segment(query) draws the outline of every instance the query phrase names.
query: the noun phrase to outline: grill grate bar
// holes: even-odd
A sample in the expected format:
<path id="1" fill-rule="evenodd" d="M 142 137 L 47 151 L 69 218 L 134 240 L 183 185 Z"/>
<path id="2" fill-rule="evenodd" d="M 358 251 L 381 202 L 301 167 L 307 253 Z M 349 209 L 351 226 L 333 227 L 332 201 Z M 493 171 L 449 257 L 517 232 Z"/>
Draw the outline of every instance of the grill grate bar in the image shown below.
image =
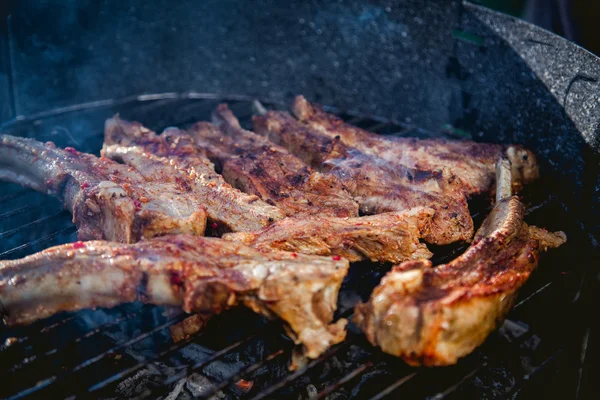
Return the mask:
<path id="1" fill-rule="evenodd" d="M 65 317 L 58 321 L 57 321 L 36 331 L 37 335 L 33 336 L 30 335 L 21 337 L 14 343 L 7 347 L 0 347 L 0 356 L 2 353 L 13 349 L 25 342 L 36 339 L 36 337 L 49 332 L 64 325 L 69 322 L 74 320 L 79 316 L 75 313 L 68 313 Z M 113 308 L 114 310 L 123 309 L 128 305 L 124 305 Z M 106 325 L 102 325 L 94 329 L 101 329 Z M 36 321 L 39 323 L 44 321 Z"/>
<path id="2" fill-rule="evenodd" d="M 84 340 L 95 336 L 106 331 L 108 329 L 133 318 L 139 314 L 136 312 L 132 312 L 122 316 L 107 324 L 98 327 L 87 332 L 64 346 L 65 348 L 76 344 Z M 56 347 L 39 354 L 35 354 L 27 358 L 27 363 L 29 363 L 36 360 L 36 359 L 58 353 L 61 348 Z M 27 364 L 22 363 L 15 365 L 8 371 L 13 372 L 25 366 Z"/>
<path id="3" fill-rule="evenodd" d="M 88 392 L 93 392 L 101 389 L 114 382 L 125 379 L 146 366 L 150 363 L 164 358 L 169 355 L 182 348 L 188 344 L 202 336 L 205 333 L 201 330 L 178 342 L 174 343 L 166 349 L 160 352 L 155 356 L 147 359 L 139 363 L 105 379 L 88 388 Z"/>
<path id="4" fill-rule="evenodd" d="M 373 362 L 368 361 L 352 371 L 335 383 L 325 388 L 325 389 L 318 393 L 316 399 L 323 399 L 332 392 L 339 389 L 344 385 L 369 369 L 373 366 Z"/>
<path id="5" fill-rule="evenodd" d="M 192 365 L 187 366 L 185 370 L 174 375 L 168 378 L 163 382 L 161 387 L 156 391 L 152 391 L 148 389 L 135 398 L 135 400 L 139 400 L 144 399 L 150 396 L 157 396 L 160 390 L 166 390 L 172 384 L 184 378 L 201 369 L 221 357 L 227 354 L 233 350 L 247 343 L 258 336 L 260 332 L 256 333 L 238 341 L 212 354 L 207 358 Z"/>
<path id="6" fill-rule="evenodd" d="M 330 350 L 323 354 L 318 359 L 313 360 L 293 373 L 287 376 L 276 384 L 264 389 L 250 400 L 258 400 L 263 399 L 272 394 L 285 387 L 314 367 L 332 357 L 341 350 L 351 345 L 351 341 L 348 339 L 335 347 L 330 348 Z"/>
<path id="7" fill-rule="evenodd" d="M 0 203 L 6 202 L 17 198 L 24 195 L 30 191 L 26 189 L 24 189 L 17 191 L 17 192 L 2 196 L 0 196 Z"/>
<path id="8" fill-rule="evenodd" d="M 282 348 L 272 353 L 259 362 L 253 364 L 239 372 L 228 378 L 222 382 L 217 385 L 212 387 L 204 396 L 205 398 L 209 398 L 215 394 L 219 391 L 225 388 L 238 381 L 249 374 L 259 369 L 259 368 L 285 353 L 285 349 Z"/>
<path id="9" fill-rule="evenodd" d="M 0 233 L 0 239 L 10 236 L 30 228 L 51 220 L 57 218 L 66 213 L 65 209 L 55 213 L 51 215 L 46 216 L 39 219 L 20 226 L 16 228 Z"/>
<path id="10" fill-rule="evenodd" d="M 558 349 L 560 350 L 555 351 L 552 355 L 548 357 L 539 365 L 535 368 L 529 373 L 524 376 L 523 379 L 525 381 L 531 381 L 531 380 L 536 374 L 540 372 L 547 367 L 550 363 L 555 361 L 558 357 L 558 356 L 562 354 L 562 349 Z"/>
<path id="11" fill-rule="evenodd" d="M 206 359 L 198 362 L 187 367 L 186 370 L 174 375 L 169 378 L 165 380 L 164 385 L 167 386 L 175 382 L 180 379 L 190 375 L 194 372 L 196 372 L 217 359 L 227 354 L 231 351 L 252 340 L 258 337 L 259 333 L 256 333 L 234 343 L 212 354 Z"/>
<path id="12" fill-rule="evenodd" d="M 152 362 L 160 360 L 178 350 L 191 342 L 204 335 L 204 331 L 200 330 L 186 339 L 175 343 L 165 350 L 164 350 L 154 357 L 149 358 L 108 378 L 89 388 L 89 392 L 95 391 L 102 388 L 115 381 L 125 379 Z M 196 370 L 200 369 L 238 347 L 257 337 L 270 329 L 276 322 L 271 322 L 257 332 L 226 347 L 212 354 L 206 359 L 200 362 L 201 365 L 197 366 Z M 164 382 L 163 386 L 165 387 L 178 380 L 190 375 L 193 371 L 186 370 L 175 375 Z M 142 399 L 151 393 L 141 395 Z"/>
<path id="13" fill-rule="evenodd" d="M 418 372 L 414 372 L 399 379 L 391 385 L 386 388 L 380 392 L 376 395 L 370 398 L 370 400 L 380 400 L 390 394 L 395 390 L 401 386 L 408 382 L 417 376 Z"/>
<path id="14" fill-rule="evenodd" d="M 559 349 L 546 358 L 541 364 L 534 368 L 531 372 L 520 378 L 515 385 L 513 389 L 508 394 L 507 392 L 506 398 L 511 398 L 513 399 L 518 398 L 520 393 L 526 388 L 526 386 L 532 382 L 532 378 L 540 372 L 542 372 L 548 365 L 556 360 L 562 353 L 562 349 Z"/>
<path id="15" fill-rule="evenodd" d="M 540 294 L 551 286 L 553 282 L 551 281 L 550 281 L 520 301 L 512 308 L 513 311 L 524 305 L 524 304 L 528 302 L 535 297 Z"/>
<path id="16" fill-rule="evenodd" d="M 273 321 L 264 327 L 258 332 L 228 346 L 214 353 L 208 358 L 195 364 L 188 366 L 185 370 L 170 377 L 163 383 L 163 387 L 167 387 L 175 382 L 200 370 L 217 359 L 225 355 L 231 351 L 268 331 L 271 326 L 277 324 L 277 322 Z M 353 308 L 351 307 L 341 313 L 339 318 L 351 318 Z M 152 393 L 148 392 L 137 398 L 145 398 Z M 145 365 L 154 360 L 150 360 L 143 363 Z M 323 354 L 320 358 L 312 361 L 319 361 L 323 356 Z M 317 366 L 316 362 L 313 366 Z M 308 371 L 308 367 L 304 372 Z M 230 385 L 230 383 L 224 386 Z M 257 362 L 261 363 L 262 361 Z"/>
<path id="17" fill-rule="evenodd" d="M 130 340 L 113 347 L 86 361 L 73 368 L 72 372 L 76 372 L 93 364 L 99 361 L 109 355 L 114 353 L 119 349 L 127 347 L 140 341 L 183 320 L 189 315 L 182 313 L 170 320 L 158 326 L 153 329 L 142 334 Z"/>
<path id="18" fill-rule="evenodd" d="M 4 213 L 0 214 L 0 220 L 16 215 L 23 213 L 27 210 L 31 210 L 31 206 L 27 205 L 20 207 Z"/>
<path id="19" fill-rule="evenodd" d="M 76 226 L 70 226 L 37 239 L 0 253 L 0 257 L 4 257 L 13 253 L 33 246 L 37 244 L 49 241 L 59 236 L 64 235 L 68 235 L 77 231 Z"/>
<path id="20" fill-rule="evenodd" d="M 454 392 L 462 386 L 466 382 L 474 376 L 488 364 L 485 362 L 483 362 L 477 366 L 465 375 L 456 383 L 452 385 L 448 388 L 432 397 L 433 400 L 439 400 L 443 399 Z"/>
<path id="21" fill-rule="evenodd" d="M 59 374 L 56 374 L 37 383 L 36 386 L 28 388 L 9 398 L 11 399 L 17 399 L 22 398 L 38 391 L 54 383 L 61 378 L 64 378 L 91 365 L 92 365 L 109 355 L 116 353 L 117 350 L 130 346 L 144 339 L 181 321 L 188 315 L 182 312 L 182 313 L 168 321 L 156 327 L 151 330 L 141 334 L 132 339 L 121 343 L 77 365 L 69 371 L 65 371 Z"/>

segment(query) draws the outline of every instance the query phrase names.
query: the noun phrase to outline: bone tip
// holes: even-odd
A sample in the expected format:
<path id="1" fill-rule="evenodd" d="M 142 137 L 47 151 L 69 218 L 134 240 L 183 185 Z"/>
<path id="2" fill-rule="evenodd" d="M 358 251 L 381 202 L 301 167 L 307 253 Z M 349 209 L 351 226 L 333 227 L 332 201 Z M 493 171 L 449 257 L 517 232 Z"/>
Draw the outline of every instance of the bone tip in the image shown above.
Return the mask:
<path id="1" fill-rule="evenodd" d="M 509 197 L 512 196 L 512 183 L 511 162 L 506 158 L 502 157 L 497 161 L 496 166 L 496 200 L 497 202 Z"/>
<path id="2" fill-rule="evenodd" d="M 265 115 L 267 112 L 267 110 L 261 102 L 257 100 L 254 100 L 252 103 L 252 109 L 254 113 L 261 115 Z"/>

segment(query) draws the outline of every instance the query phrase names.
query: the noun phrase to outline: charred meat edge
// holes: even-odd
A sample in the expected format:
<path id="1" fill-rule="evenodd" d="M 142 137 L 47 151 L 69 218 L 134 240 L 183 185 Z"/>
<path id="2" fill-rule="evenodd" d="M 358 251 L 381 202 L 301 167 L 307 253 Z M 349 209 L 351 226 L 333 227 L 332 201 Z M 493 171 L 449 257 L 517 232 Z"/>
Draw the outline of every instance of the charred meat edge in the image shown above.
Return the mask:
<path id="1" fill-rule="evenodd" d="M 297 96 L 293 102 L 292 109 L 295 116 L 306 125 L 331 138 L 337 137 L 346 145 L 355 147 L 366 154 L 377 156 L 393 164 L 424 170 L 446 170 L 460 180 L 460 190 L 467 196 L 490 192 L 494 186 L 496 160 L 501 157 L 507 157 L 511 163 L 513 189 L 518 190 L 524 184 L 532 182 L 539 177 L 539 169 L 535 155 L 530 151 L 518 145 L 503 145 L 444 139 L 420 139 L 405 137 L 391 137 L 372 133 L 346 123 L 339 118 L 324 111 L 320 106 L 310 103 L 302 96 Z"/>
<path id="2" fill-rule="evenodd" d="M 555 248 L 566 242 L 566 236 L 563 232 L 551 233 L 523 222 L 524 207 L 517 197 L 510 197 L 510 165 L 506 159 L 498 163 L 499 186 L 497 203 L 477 233 L 472 244 L 465 253 L 449 263 L 433 268 L 428 260 L 406 262 L 396 267 L 385 276 L 367 303 L 357 305 L 355 320 L 372 344 L 379 347 L 385 352 L 402 358 L 411 365 L 441 366 L 456 363 L 458 359 L 472 352 L 502 322 L 515 301 L 519 289 L 537 266 L 540 253 L 549 248 Z"/>
<path id="3" fill-rule="evenodd" d="M 240 304 L 270 318 L 279 318 L 284 321 L 286 329 L 295 342 L 304 346 L 306 357 L 315 358 L 330 346 L 344 339 L 346 320 L 340 320 L 331 325 L 336 305 L 338 292 L 349 265 L 347 260 L 279 252 L 262 253 L 249 247 L 220 239 L 185 235 L 172 235 L 153 239 L 129 245 L 100 241 L 94 241 L 56 246 L 22 259 L 0 262 L 0 303 L 5 322 L 10 325 L 30 323 L 62 311 L 73 311 L 85 308 L 112 307 L 121 303 L 137 301 L 159 305 L 182 306 L 185 311 L 213 315 Z"/>

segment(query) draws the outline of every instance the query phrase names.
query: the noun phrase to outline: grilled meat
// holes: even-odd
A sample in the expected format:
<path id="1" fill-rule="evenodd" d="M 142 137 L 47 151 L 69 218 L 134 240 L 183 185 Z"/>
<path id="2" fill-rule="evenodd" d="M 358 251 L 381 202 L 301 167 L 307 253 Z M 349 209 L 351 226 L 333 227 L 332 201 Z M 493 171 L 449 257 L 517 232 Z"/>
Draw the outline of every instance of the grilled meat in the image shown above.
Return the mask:
<path id="1" fill-rule="evenodd" d="M 202 204 L 193 196 L 169 183 L 148 181 L 134 168 L 122 165 L 108 159 L 79 152 L 72 148 L 58 149 L 51 142 L 43 143 L 30 139 L 0 134 L 0 179 L 14 182 L 56 196 L 73 215 L 73 221 L 78 229 L 78 235 L 81 240 L 103 239 L 131 244 L 141 239 L 167 234 L 184 233 L 203 234 L 206 226 L 206 213 Z"/>
<path id="2" fill-rule="evenodd" d="M 432 254 L 419 239 L 427 228 L 426 224 L 433 214 L 433 209 L 419 207 L 405 211 L 385 213 L 377 215 L 352 218 L 320 217 L 309 217 L 301 219 L 285 218 L 258 232 L 242 232 L 223 235 L 224 239 L 246 244 L 263 251 L 282 250 L 308 254 L 341 256 L 352 262 L 367 259 L 373 261 L 386 261 L 396 263 L 412 259 L 429 258 Z"/>
<path id="3" fill-rule="evenodd" d="M 470 240 L 473 233 L 473 225 L 465 197 L 458 190 L 452 176 L 443 171 L 439 172 L 422 171 L 393 165 L 377 157 L 367 155 L 343 143 L 337 138 L 332 139 L 304 125 L 285 112 L 269 111 L 265 115 L 253 117 L 254 130 L 277 144 L 284 146 L 291 152 L 297 155 L 308 164 L 324 173 L 328 173 L 340 181 L 345 189 L 355 197 L 363 214 L 379 214 L 384 212 L 399 211 L 425 205 L 433 209 L 435 213 L 427 225 L 429 229 L 423 232 L 423 237 L 428 243 L 445 244 L 461 240 Z"/>
<path id="4" fill-rule="evenodd" d="M 503 320 L 515 301 L 518 289 L 523 285 L 537 265 L 540 253 L 549 248 L 559 247 L 567 240 L 563 232 L 551 233 L 523 222 L 524 207 L 517 197 L 507 197 L 499 200 L 477 233 L 472 244 L 465 253 L 449 263 L 432 268 L 429 260 L 406 262 L 396 267 L 384 277 L 381 283 L 374 291 L 368 303 L 356 306 L 356 321 L 372 344 L 380 347 L 384 352 L 401 357 L 409 364 L 435 366 L 452 364 L 475 349 Z M 507 163 L 502 169 L 507 176 L 510 167 Z M 510 190 L 505 187 L 498 192 L 507 194 Z M 498 179 L 510 185 L 511 179 Z"/>
<path id="5" fill-rule="evenodd" d="M 344 339 L 345 319 L 330 325 L 336 305 L 337 294 L 348 267 L 348 261 L 280 252 L 262 253 L 249 247 L 220 239 L 185 235 L 172 235 L 128 245 L 102 241 L 81 242 L 54 247 L 19 260 L 0 262 L 0 305 L 8 324 L 25 324 L 61 311 L 71 311 L 92 307 L 110 307 L 125 302 L 140 301 L 162 305 L 182 306 L 185 311 L 211 315 L 240 304 L 268 317 L 277 317 L 283 320 L 288 331 L 295 341 L 304 345 L 308 357 L 315 358 L 331 345 Z"/>
<path id="6" fill-rule="evenodd" d="M 116 117 L 105 121 L 105 144 L 102 153 L 108 157 L 134 167 L 148 180 L 154 182 L 169 182 L 179 186 L 182 190 L 202 203 L 208 214 L 210 225 L 216 224 L 219 231 L 248 231 L 260 229 L 285 216 L 278 208 L 267 204 L 254 195 L 246 194 L 232 187 L 218 174 L 214 171 L 212 163 L 198 151 L 192 139 L 183 131 L 171 127 L 162 134 L 158 135 L 138 123 L 123 121 Z"/>
<path id="7" fill-rule="evenodd" d="M 279 146 L 254 133 L 243 129 L 236 118 L 226 105 L 222 103 L 213 114 L 213 121 L 218 128 L 206 122 L 197 123 L 188 131 L 194 138 L 197 145 L 206 151 L 209 158 L 221 167 L 224 179 L 236 188 L 255 195 L 267 202 L 280 208 L 286 215 L 299 217 L 311 215 L 346 217 L 358 216 L 358 205 L 333 177 L 314 171 L 298 158 Z"/>
<path id="8" fill-rule="evenodd" d="M 517 145 L 506 146 L 465 141 L 455 141 L 443 139 L 424 140 L 377 135 L 346 123 L 337 117 L 323 111 L 321 107 L 311 104 L 302 96 L 297 96 L 292 107 L 294 115 L 309 127 L 333 139 L 337 137 L 345 145 L 354 147 L 366 154 L 377 156 L 391 163 L 421 170 L 437 171 L 447 169 L 461 181 L 461 190 L 465 195 L 470 196 L 490 191 L 493 187 L 495 177 L 494 172 L 496 161 L 501 157 L 507 156 L 511 162 L 513 188 L 518 189 L 524 184 L 535 180 L 539 175 L 538 164 L 533 153 Z"/>
<path id="9" fill-rule="evenodd" d="M 315 172 L 283 148 L 254 133 L 242 129 L 234 115 L 225 105 L 221 105 L 213 115 L 214 125 L 199 122 L 190 131 L 198 144 L 207 151 L 208 157 L 223 165 L 223 176 L 235 186 L 250 193 L 254 193 L 280 207 L 289 217 L 259 231 L 234 233 L 225 235 L 226 239 L 250 245 L 263 251 L 284 250 L 307 254 L 343 256 L 351 261 L 365 260 L 398 262 L 431 255 L 425 245 L 419 242 L 422 233 L 428 229 L 428 221 L 433 215 L 433 210 L 420 207 L 406 211 L 357 218 L 358 206 L 344 190 L 333 175 Z"/>

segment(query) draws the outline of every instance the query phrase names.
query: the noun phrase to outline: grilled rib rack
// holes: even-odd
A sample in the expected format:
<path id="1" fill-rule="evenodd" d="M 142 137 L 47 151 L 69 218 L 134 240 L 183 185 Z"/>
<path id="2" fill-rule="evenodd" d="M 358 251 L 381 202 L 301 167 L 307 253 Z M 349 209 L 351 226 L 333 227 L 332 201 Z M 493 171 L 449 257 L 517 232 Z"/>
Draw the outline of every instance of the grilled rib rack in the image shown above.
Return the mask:
<path id="1" fill-rule="evenodd" d="M 552 397 L 571 397 L 579 394 L 582 383 L 587 379 L 586 356 L 591 329 L 583 317 L 593 306 L 593 279 L 585 279 L 594 242 L 556 193 L 548 193 L 543 180 L 525 188 L 523 199 L 528 208 L 527 222 L 553 230 L 565 230 L 569 239 L 567 244 L 541 260 L 540 267 L 523 289 L 515 307 L 498 333 L 491 336 L 483 346 L 454 366 L 434 369 L 415 369 L 369 345 L 352 325 L 347 340 L 296 371 L 287 370 L 294 345 L 284 334 L 279 324 L 243 310 L 235 310 L 215 318 L 203 330 L 180 342 L 173 343 L 168 329 L 188 317 L 179 310 L 138 304 L 127 304 L 115 308 L 58 315 L 26 327 L 0 328 L 0 398 L 75 398 L 80 397 L 121 398 L 230 398 L 253 399 L 278 398 L 380 399 L 404 396 L 411 398 L 489 398 L 526 397 L 531 392 Z M 184 127 L 198 120 L 208 120 L 211 112 L 219 102 L 227 102 L 246 128 L 250 123 L 252 98 L 245 96 L 221 96 L 197 93 L 167 93 L 91 103 L 54 110 L 10 121 L 2 127 L 5 133 L 53 141 L 60 147 L 70 146 L 97 154 L 102 145 L 104 120 L 118 111 L 124 119 L 137 120 L 158 131 L 168 126 Z M 19 258 L 51 246 L 76 240 L 76 230 L 69 215 L 55 199 L 12 184 L 0 183 L 0 259 Z M 353 265 L 340 294 L 337 316 L 351 317 L 354 303 L 366 299 L 390 266 L 365 262 Z M 351 123 L 378 133 L 422 137 L 435 137 L 441 134 L 382 118 L 328 108 Z M 464 251 L 466 244 L 434 248 L 434 264 L 446 262 Z M 471 201 L 473 220 L 479 225 L 489 210 L 489 198 Z M 285 108 L 280 104 L 263 101 L 268 108 Z M 464 136 L 464 132 L 446 131 L 446 135 Z"/>

